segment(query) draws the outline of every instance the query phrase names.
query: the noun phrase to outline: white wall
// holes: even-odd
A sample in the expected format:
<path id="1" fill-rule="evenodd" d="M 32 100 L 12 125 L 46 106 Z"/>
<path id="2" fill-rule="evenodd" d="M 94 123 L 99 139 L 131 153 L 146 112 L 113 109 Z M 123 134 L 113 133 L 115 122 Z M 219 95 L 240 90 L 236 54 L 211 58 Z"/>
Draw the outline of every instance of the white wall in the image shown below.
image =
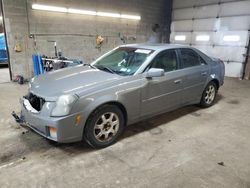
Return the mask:
<path id="1" fill-rule="evenodd" d="M 226 76 L 233 77 L 241 77 L 243 66 L 245 59 L 244 55 L 246 52 L 249 39 L 250 21 L 250 1 L 248 0 L 243 1 L 223 0 L 208 0 L 204 1 L 198 0 L 188 0 L 184 1 L 180 0 L 173 0 L 173 7 L 170 42 L 175 43 L 179 43 L 194 46 L 210 56 L 217 57 L 224 61 L 226 69 Z M 181 41 L 179 40 L 175 40 L 177 35 L 184 35 L 187 39 Z M 198 41 L 197 36 L 204 39 L 205 38 L 209 40 L 203 41 Z"/>

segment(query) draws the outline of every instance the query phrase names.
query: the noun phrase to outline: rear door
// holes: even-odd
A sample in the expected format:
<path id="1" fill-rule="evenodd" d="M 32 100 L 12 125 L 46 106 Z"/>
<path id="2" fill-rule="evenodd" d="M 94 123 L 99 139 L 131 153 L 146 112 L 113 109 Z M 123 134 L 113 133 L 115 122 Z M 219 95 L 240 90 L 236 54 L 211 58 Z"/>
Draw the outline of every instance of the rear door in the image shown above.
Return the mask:
<path id="1" fill-rule="evenodd" d="M 181 68 L 183 72 L 184 79 L 183 80 L 183 98 L 182 96 L 183 105 L 199 102 L 206 82 L 209 71 L 209 67 L 204 60 L 200 57 L 198 53 L 191 49 L 187 48 L 180 48 L 178 51 L 179 57 L 181 61 Z"/>
<path id="2" fill-rule="evenodd" d="M 146 84 L 144 88 L 143 86 L 142 93 L 141 112 L 141 116 L 147 116 L 152 115 L 169 110 L 179 107 L 181 104 L 182 77 L 182 73 L 180 75 L 178 58 L 176 50 L 166 50 L 157 55 L 148 67 L 147 70 L 151 68 L 159 68 L 164 69 L 165 73 L 163 77 L 156 77 L 148 79 L 149 78 L 145 78 L 145 82 Z"/>

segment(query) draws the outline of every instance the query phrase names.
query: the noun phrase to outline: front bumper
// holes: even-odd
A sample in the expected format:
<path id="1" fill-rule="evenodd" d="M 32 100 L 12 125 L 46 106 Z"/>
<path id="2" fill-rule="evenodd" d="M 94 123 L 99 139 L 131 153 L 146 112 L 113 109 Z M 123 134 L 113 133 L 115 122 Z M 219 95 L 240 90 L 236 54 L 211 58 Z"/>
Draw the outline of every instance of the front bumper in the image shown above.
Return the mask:
<path id="1" fill-rule="evenodd" d="M 22 120 L 22 124 L 26 125 L 27 126 L 42 136 L 54 141 L 62 143 L 66 143 L 75 142 L 82 140 L 82 138 L 83 128 L 82 123 L 78 124 L 75 124 L 75 119 L 78 114 L 74 114 L 62 117 L 54 117 L 44 116 L 43 113 L 35 113 L 31 111 L 24 105 L 24 99 L 21 99 L 20 102 L 22 107 L 21 110 L 20 119 Z M 50 129 L 53 128 L 56 130 L 56 136 L 51 134 Z"/>

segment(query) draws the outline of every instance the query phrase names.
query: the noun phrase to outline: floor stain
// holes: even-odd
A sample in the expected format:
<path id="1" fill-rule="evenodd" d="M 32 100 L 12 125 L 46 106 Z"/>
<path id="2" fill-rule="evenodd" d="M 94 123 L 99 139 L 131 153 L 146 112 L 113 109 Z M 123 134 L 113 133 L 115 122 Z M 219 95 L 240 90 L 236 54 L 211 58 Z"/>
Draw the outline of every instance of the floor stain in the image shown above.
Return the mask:
<path id="1" fill-rule="evenodd" d="M 163 131 L 161 128 L 157 127 L 158 128 L 155 128 L 149 131 L 150 134 L 154 135 L 158 135 L 164 132 Z"/>
<path id="2" fill-rule="evenodd" d="M 239 101 L 237 100 L 231 100 L 226 103 L 233 104 L 239 104 Z"/>
<path id="3" fill-rule="evenodd" d="M 194 113 L 191 113 L 191 115 L 197 117 L 201 116 L 201 114 L 196 112 L 192 112 Z"/>
<path id="4" fill-rule="evenodd" d="M 5 154 L 4 153 L 1 157 L 0 155 L 0 163 L 4 163 L 7 162 L 12 158 L 13 154 L 9 153 Z"/>

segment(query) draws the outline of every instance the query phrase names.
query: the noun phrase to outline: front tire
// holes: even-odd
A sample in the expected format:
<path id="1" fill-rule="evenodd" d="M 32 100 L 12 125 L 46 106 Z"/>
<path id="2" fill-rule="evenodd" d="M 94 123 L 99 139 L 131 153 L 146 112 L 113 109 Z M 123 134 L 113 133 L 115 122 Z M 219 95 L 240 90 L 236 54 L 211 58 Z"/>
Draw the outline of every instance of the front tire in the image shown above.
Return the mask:
<path id="1" fill-rule="evenodd" d="M 208 107 L 212 106 L 214 103 L 216 96 L 218 88 L 217 88 L 216 84 L 212 81 L 211 82 L 210 81 L 203 92 L 202 97 L 200 102 L 200 106 L 205 108 Z"/>
<path id="2" fill-rule="evenodd" d="M 88 144 L 94 148 L 103 148 L 111 145 L 115 143 L 117 139 L 122 133 L 124 129 L 125 125 L 125 123 L 124 116 L 121 110 L 117 106 L 113 105 L 104 105 L 99 108 L 92 113 L 88 119 L 85 128 L 84 133 L 84 137 Z"/>

